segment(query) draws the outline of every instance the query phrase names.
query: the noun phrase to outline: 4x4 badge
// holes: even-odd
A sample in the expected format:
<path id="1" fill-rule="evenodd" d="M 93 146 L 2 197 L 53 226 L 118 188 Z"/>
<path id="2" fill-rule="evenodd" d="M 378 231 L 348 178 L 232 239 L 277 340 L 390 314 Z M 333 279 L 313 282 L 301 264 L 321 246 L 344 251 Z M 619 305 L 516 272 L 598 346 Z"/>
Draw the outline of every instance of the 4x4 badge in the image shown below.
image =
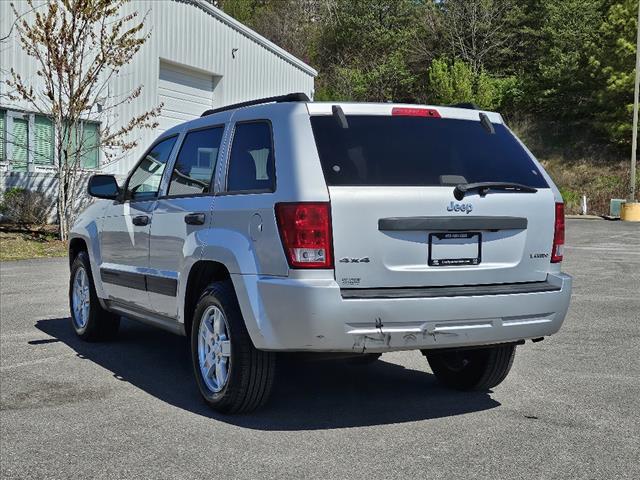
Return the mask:
<path id="1" fill-rule="evenodd" d="M 344 257 L 339 260 L 340 263 L 369 263 L 370 261 L 369 257 L 356 258 L 352 258 Z"/>

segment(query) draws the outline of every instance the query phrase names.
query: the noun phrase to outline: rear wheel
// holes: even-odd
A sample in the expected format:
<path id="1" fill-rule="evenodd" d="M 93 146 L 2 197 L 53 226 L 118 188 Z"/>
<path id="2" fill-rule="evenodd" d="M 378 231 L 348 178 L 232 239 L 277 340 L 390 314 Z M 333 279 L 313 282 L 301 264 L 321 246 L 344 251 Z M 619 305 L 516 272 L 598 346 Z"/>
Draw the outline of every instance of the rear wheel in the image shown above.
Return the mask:
<path id="1" fill-rule="evenodd" d="M 74 260 L 71 269 L 69 291 L 70 308 L 72 325 L 77 335 L 85 341 L 98 341 L 111 339 L 115 337 L 119 328 L 120 317 L 103 309 L 99 302 L 92 277 L 89 258 L 87 252 L 80 252 Z"/>
<path id="2" fill-rule="evenodd" d="M 275 353 L 258 350 L 253 346 L 240 311 L 232 284 L 227 281 L 214 283 L 207 288 L 198 302 L 194 315 L 191 331 L 191 349 L 194 372 L 199 389 L 205 401 L 214 409 L 224 413 L 238 413 L 252 411 L 266 403 L 272 388 L 275 371 Z"/>
<path id="3" fill-rule="evenodd" d="M 515 355 L 516 345 L 499 345 L 483 348 L 449 351 L 425 350 L 421 351 L 426 357 L 433 372 L 439 382 L 446 386 L 460 390 L 485 390 L 495 387 L 505 379 L 511 368 Z"/>

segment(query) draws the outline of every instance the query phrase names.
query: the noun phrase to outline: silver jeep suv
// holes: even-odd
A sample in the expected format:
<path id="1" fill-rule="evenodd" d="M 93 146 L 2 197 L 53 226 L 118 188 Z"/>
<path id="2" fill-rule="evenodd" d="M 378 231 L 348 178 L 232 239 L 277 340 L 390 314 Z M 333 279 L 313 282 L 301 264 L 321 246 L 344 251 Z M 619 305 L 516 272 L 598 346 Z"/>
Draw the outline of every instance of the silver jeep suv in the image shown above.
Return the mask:
<path id="1" fill-rule="evenodd" d="M 471 108 L 412 105 L 310 102 L 300 93 L 219 108 L 160 134 L 120 187 L 113 176 L 97 175 L 90 180 L 89 193 L 98 199 L 76 221 L 69 247 L 71 271 L 69 295 L 73 328 L 81 338 L 92 342 L 114 336 L 122 315 L 189 337 L 196 384 L 208 404 L 222 412 L 246 412 L 262 405 L 270 394 L 276 367 L 276 351 L 331 352 L 366 364 L 385 352 L 418 349 L 425 355 L 436 378 L 445 385 L 461 390 L 493 388 L 508 375 L 517 346 L 527 339 L 537 341 L 558 331 L 565 317 L 571 294 L 571 277 L 561 272 L 564 231 L 563 201 L 558 190 L 536 159 L 508 128 L 499 114 Z"/>

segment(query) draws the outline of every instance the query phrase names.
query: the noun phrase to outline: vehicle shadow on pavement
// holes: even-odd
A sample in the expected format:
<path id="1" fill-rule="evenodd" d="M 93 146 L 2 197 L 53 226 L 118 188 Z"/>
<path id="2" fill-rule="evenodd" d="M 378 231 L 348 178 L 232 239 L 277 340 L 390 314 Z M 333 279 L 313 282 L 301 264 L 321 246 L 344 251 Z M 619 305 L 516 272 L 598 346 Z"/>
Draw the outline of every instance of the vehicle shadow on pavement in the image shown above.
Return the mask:
<path id="1" fill-rule="evenodd" d="M 87 343 L 80 340 L 75 334 L 68 318 L 38 320 L 36 327 L 46 334 L 59 340 L 74 350 L 79 358 L 91 361 L 112 372 L 115 378 L 129 383 L 174 406 L 203 416 L 246 428 L 285 431 L 341 428 L 398 423 L 446 417 L 495 408 L 501 404 L 485 393 L 459 393 L 439 387 L 433 375 L 424 371 L 411 369 L 381 360 L 369 365 L 355 366 L 340 360 L 302 362 L 289 355 L 280 357 L 275 387 L 269 403 L 259 411 L 249 414 L 232 416 L 220 414 L 209 409 L 200 398 L 193 376 L 187 342 L 184 338 L 135 322 L 123 319 L 118 340 L 106 343 Z"/>

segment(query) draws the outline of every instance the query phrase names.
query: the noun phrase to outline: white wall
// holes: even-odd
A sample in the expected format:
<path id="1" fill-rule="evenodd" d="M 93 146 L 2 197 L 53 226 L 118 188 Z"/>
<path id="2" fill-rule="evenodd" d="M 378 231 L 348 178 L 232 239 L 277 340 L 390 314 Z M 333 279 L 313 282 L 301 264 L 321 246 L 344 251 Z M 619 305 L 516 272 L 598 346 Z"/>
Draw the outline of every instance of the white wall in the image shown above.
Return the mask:
<path id="1" fill-rule="evenodd" d="M 138 54 L 131 65 L 126 66 L 110 84 L 110 95 L 118 95 L 130 91 L 139 85 L 143 85 L 143 94 L 133 103 L 119 108 L 117 122 L 124 123 L 134 116 L 160 104 L 158 89 L 160 60 L 185 66 L 215 77 L 212 104 L 194 108 L 193 116 L 197 118 L 205 109 L 251 99 L 294 92 L 303 92 L 313 97 L 315 71 L 297 59 L 215 9 L 203 0 L 172 0 L 168 1 L 136 0 L 127 4 L 123 13 L 138 11 L 141 19 L 147 13 L 145 28 L 151 32 L 151 37 Z M 6 79 L 10 66 L 38 87 L 35 64 L 23 52 L 14 36 L 0 46 L 0 81 Z M 139 147 L 127 153 L 126 157 L 116 163 L 104 166 L 103 170 L 119 174 L 126 173 L 157 135 L 156 131 L 137 131 L 135 137 L 139 142 Z M 0 37 L 8 33 L 14 18 L 9 1 L 0 1 Z M 15 0 L 19 11 L 26 10 L 26 1 Z M 0 107 L 11 107 L 6 98 L 1 96 Z M 6 93 L 6 87 L 0 84 L 0 93 Z M 29 110 L 28 105 L 14 105 Z"/>

